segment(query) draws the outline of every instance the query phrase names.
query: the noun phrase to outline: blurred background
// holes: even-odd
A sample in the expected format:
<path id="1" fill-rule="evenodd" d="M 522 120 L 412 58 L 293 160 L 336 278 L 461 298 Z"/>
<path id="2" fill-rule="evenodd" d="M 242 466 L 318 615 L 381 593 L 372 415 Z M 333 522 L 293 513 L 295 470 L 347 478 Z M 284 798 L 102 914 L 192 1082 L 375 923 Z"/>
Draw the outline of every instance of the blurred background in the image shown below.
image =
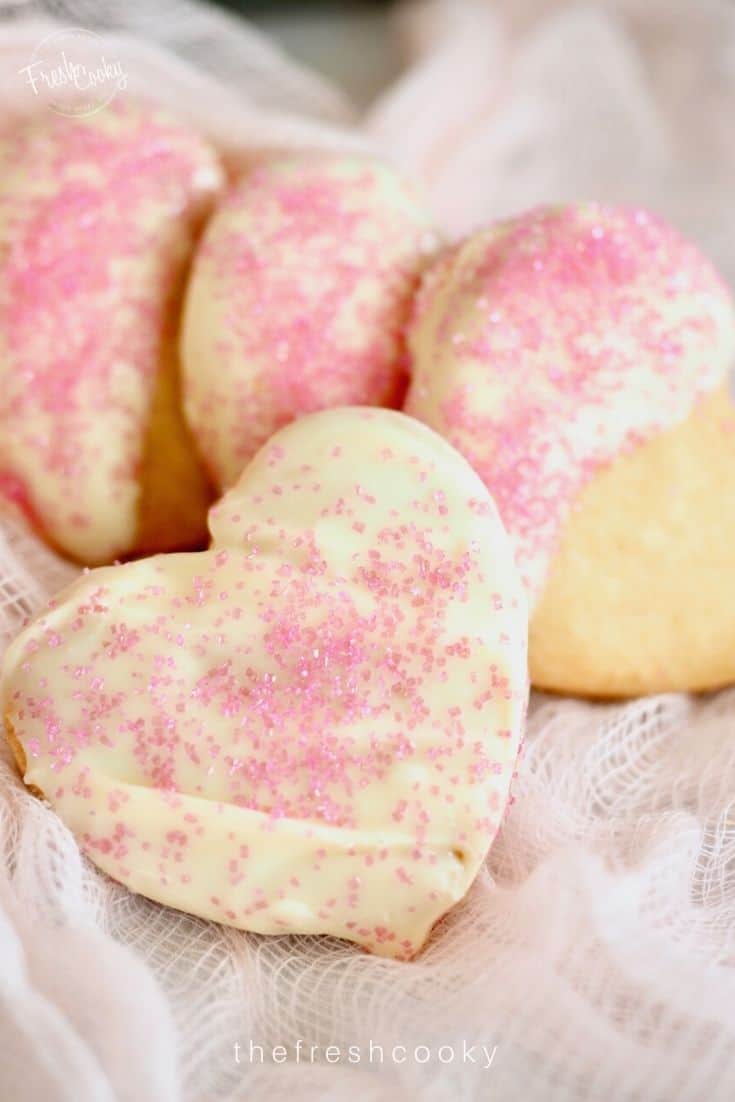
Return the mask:
<path id="1" fill-rule="evenodd" d="M 393 14 L 391 0 L 344 0 L 340 3 L 318 0 L 221 0 L 220 5 L 245 16 L 253 23 L 274 37 L 291 56 L 317 70 L 344 88 L 357 106 L 365 107 L 396 78 L 402 67 L 402 58 L 392 31 Z"/>

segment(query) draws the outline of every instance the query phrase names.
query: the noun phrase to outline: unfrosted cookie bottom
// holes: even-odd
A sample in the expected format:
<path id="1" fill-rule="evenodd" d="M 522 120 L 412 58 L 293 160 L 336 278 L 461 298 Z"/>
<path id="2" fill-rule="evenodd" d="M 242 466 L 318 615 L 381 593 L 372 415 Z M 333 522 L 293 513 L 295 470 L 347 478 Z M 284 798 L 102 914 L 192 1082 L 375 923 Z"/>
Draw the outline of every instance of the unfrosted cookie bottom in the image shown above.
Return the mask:
<path id="1" fill-rule="evenodd" d="M 735 681 L 735 405 L 724 387 L 700 403 L 686 422 L 644 444 L 598 475 L 585 489 L 568 522 L 530 626 L 530 666 L 532 682 L 539 688 L 594 697 L 617 697 L 669 691 L 700 691 L 714 689 Z"/>

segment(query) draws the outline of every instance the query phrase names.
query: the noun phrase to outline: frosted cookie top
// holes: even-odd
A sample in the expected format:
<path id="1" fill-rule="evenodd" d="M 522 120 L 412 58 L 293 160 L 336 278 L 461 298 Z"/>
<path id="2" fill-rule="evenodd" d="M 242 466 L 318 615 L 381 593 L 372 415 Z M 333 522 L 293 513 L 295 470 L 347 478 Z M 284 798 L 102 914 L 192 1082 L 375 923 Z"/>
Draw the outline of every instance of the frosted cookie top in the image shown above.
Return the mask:
<path id="1" fill-rule="evenodd" d="M 505 534 L 485 487 L 461 456 L 429 429 L 397 412 L 349 409 L 314 414 L 283 430 L 264 447 L 211 514 L 212 548 L 206 552 L 162 556 L 87 573 L 13 643 L 5 659 L 1 692 L 8 730 L 26 759 L 25 780 L 43 791 L 98 866 L 139 893 L 202 916 L 258 932 L 332 933 L 389 956 L 409 957 L 420 948 L 435 921 L 466 893 L 501 822 L 519 746 L 527 693 L 525 600 Z"/>
<path id="2" fill-rule="evenodd" d="M 176 338 L 176 303 L 196 224 L 222 180 L 214 152 L 195 134 L 155 108 L 121 98 L 91 116 L 73 119 L 48 112 L 0 136 L 0 494 L 17 502 L 55 544 L 83 562 L 103 561 L 131 549 L 136 535 L 141 468 L 152 403 L 162 361 Z"/>
<path id="3" fill-rule="evenodd" d="M 413 380 L 404 409 L 437 429 L 467 457 L 491 491 L 516 550 L 517 560 L 532 598 L 538 595 L 564 519 L 589 477 L 635 444 L 685 419 L 699 398 L 722 383 L 735 358 L 735 321 L 730 293 L 709 262 L 671 227 L 649 212 L 590 204 L 538 209 L 490 228 L 444 254 L 426 276 L 409 333 Z"/>
<path id="4" fill-rule="evenodd" d="M 387 165 L 366 158 L 311 154 L 293 155 L 262 162 L 233 187 L 209 223 L 195 262 L 187 293 L 182 338 L 185 409 L 217 485 L 232 486 L 247 462 L 274 431 L 303 413 L 345 404 L 400 405 L 406 386 L 404 328 L 417 278 L 437 242 L 412 195 Z"/>

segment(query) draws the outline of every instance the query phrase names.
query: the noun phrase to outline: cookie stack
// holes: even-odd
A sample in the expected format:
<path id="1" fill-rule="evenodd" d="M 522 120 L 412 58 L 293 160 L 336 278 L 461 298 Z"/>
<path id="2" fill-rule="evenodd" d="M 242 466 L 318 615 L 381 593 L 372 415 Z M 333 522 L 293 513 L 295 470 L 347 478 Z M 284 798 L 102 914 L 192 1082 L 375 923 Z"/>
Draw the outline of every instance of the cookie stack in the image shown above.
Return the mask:
<path id="1" fill-rule="evenodd" d="M 735 353 L 735 316 L 729 291 L 697 249 L 651 213 L 587 203 L 532 211 L 444 248 L 406 185 L 384 164 L 364 158 L 299 154 L 262 158 L 233 180 L 203 139 L 150 105 L 117 101 L 85 120 L 43 115 L 0 138 L 0 493 L 52 546 L 91 569 L 27 627 L 5 655 L 1 691 L 7 734 L 27 784 L 52 803 L 94 863 L 136 892 L 206 918 L 260 933 L 330 933 L 396 959 L 415 956 L 438 919 L 467 892 L 502 821 L 522 737 L 529 678 L 541 688 L 595 697 L 716 688 L 735 677 L 735 411 L 726 384 Z"/>

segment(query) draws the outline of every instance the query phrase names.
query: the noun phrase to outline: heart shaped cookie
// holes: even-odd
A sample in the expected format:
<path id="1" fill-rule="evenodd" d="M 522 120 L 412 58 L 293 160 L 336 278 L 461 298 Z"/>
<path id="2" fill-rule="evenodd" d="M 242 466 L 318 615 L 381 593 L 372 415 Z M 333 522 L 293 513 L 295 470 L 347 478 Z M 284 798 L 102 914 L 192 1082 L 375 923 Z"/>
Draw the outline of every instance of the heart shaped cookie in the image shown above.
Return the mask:
<path id="1" fill-rule="evenodd" d="M 183 280 L 197 228 L 223 179 L 215 154 L 200 137 L 156 108 L 121 97 L 93 115 L 73 118 L 46 112 L 0 136 L 0 496 L 13 501 L 51 543 L 67 555 L 87 564 L 105 563 L 127 553 L 193 546 L 205 536 L 210 490 L 180 409 L 178 390 L 177 327 Z"/>
<path id="2" fill-rule="evenodd" d="M 645 211 L 586 204 L 536 210 L 482 232 L 444 255 L 426 277 L 409 335 L 414 374 L 405 409 L 442 433 L 470 460 L 496 500 L 531 599 L 530 662 L 532 682 L 546 688 L 605 697 L 714 687 L 735 679 L 735 589 L 732 407 L 723 385 L 735 358 L 735 318 L 730 293 L 707 260 L 671 227 Z"/>
<path id="3" fill-rule="evenodd" d="M 210 515 L 211 550 L 161 556 L 91 572 L 68 589 L 9 647 L 4 664 L 1 693 L 8 732 L 28 784 L 44 793 L 98 866 L 139 893 L 198 915 L 259 933 L 331 933 L 381 954 L 407 959 L 420 948 L 434 923 L 468 890 L 501 821 L 515 764 L 527 694 L 525 600 L 502 525 L 487 491 L 465 460 L 432 431 L 400 413 L 355 408 L 316 413 L 282 430 L 262 449 Z"/>

